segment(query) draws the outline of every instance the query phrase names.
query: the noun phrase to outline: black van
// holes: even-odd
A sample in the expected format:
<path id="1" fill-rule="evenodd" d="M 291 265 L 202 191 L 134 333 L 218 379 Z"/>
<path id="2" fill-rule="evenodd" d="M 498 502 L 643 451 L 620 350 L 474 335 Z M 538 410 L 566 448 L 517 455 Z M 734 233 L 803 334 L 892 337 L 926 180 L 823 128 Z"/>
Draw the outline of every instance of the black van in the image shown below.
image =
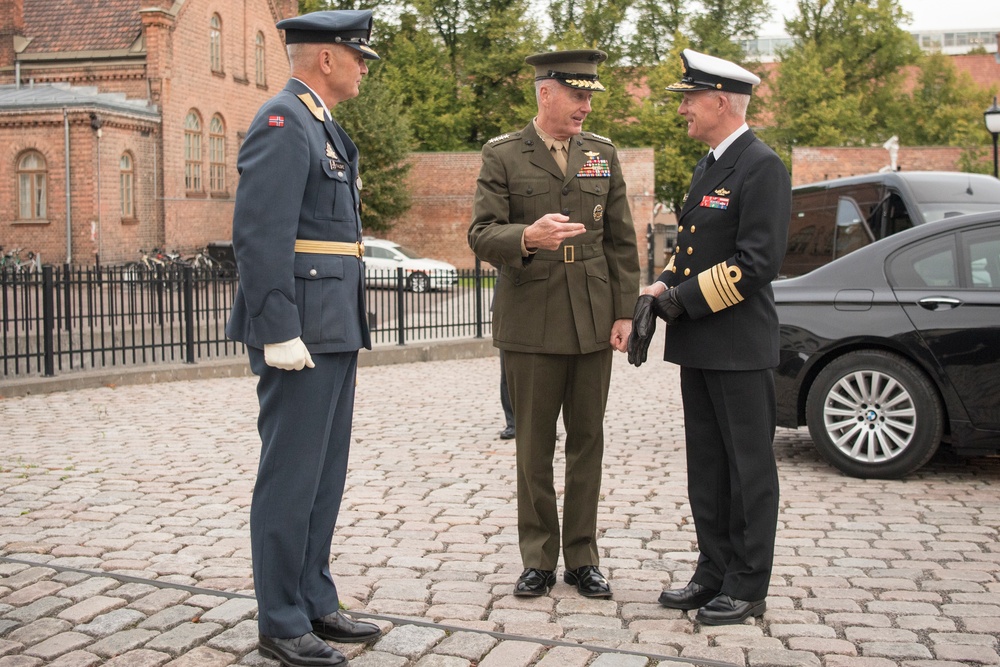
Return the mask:
<path id="1" fill-rule="evenodd" d="M 986 175 L 955 172 L 887 172 L 842 178 L 793 188 L 792 215 L 789 231 L 788 248 L 779 277 L 790 277 L 803 274 L 872 242 L 913 226 L 954 216 L 1000 209 L 1000 180 Z"/>

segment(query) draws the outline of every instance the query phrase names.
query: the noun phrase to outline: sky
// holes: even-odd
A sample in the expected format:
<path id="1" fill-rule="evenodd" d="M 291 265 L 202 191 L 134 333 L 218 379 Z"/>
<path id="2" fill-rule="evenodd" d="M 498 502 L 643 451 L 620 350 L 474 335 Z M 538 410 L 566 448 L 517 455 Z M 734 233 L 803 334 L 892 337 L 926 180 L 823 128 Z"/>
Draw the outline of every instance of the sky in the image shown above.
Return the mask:
<path id="1" fill-rule="evenodd" d="M 992 29 L 1000 29 L 1000 0 L 900 0 L 901 7 L 912 15 L 912 23 L 904 26 L 907 30 Z M 785 34 L 782 16 L 793 17 L 797 12 L 795 0 L 769 0 L 775 10 L 775 20 L 767 23 L 760 31 L 761 36 L 770 36 Z"/>

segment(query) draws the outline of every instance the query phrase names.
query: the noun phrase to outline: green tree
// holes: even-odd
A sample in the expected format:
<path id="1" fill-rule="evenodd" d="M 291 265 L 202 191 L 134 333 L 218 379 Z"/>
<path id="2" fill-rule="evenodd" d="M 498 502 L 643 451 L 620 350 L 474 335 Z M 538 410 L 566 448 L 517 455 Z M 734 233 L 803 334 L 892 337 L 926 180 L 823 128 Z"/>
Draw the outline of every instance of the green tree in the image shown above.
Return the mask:
<path id="1" fill-rule="evenodd" d="M 837 124 L 836 129 L 847 135 L 854 134 L 859 123 L 865 125 L 864 138 L 873 141 L 879 140 L 889 119 L 901 117 L 905 106 L 902 88 L 905 67 L 916 62 L 920 50 L 912 36 L 900 27 L 910 17 L 902 9 L 898 0 L 798 0 L 799 15 L 785 23 L 795 44 L 782 58 L 782 77 L 787 67 L 805 66 L 813 75 L 842 77 L 844 94 L 857 97 L 859 104 L 853 114 L 828 119 Z M 809 48 L 808 58 L 794 59 L 795 53 Z M 805 77 L 800 74 L 790 74 L 790 80 L 802 82 Z M 830 85 L 817 78 L 816 86 Z M 790 102 L 792 90 L 783 98 Z M 803 85 L 801 92 L 808 92 Z"/>
<path id="2" fill-rule="evenodd" d="M 410 197 L 405 181 L 411 165 L 406 160 L 412 149 L 411 134 L 399 100 L 385 82 L 377 77 L 363 80 L 360 96 L 338 104 L 333 111 L 336 118 L 360 149 L 359 170 L 363 180 L 361 192 L 362 204 L 362 221 L 366 231 L 385 230 L 410 207 Z"/>
<path id="3" fill-rule="evenodd" d="M 863 111 L 863 93 L 848 89 L 847 78 L 840 63 L 824 66 L 816 43 L 810 42 L 785 54 L 767 106 L 774 111 L 770 127 L 761 132 L 762 138 L 772 146 L 790 167 L 791 151 L 794 145 L 815 146 L 833 146 L 864 144 L 875 123 L 872 111 Z"/>
<path id="4" fill-rule="evenodd" d="M 452 151 L 466 148 L 475 109 L 469 104 L 470 91 L 461 88 L 450 67 L 450 56 L 440 40 L 432 32 L 418 28 L 418 16 L 409 13 L 403 15 L 397 31 L 377 45 L 383 59 L 374 72 L 399 101 L 403 113 L 407 116 L 414 140 L 414 149 L 422 151 Z"/>
<path id="5" fill-rule="evenodd" d="M 940 53 L 922 55 L 918 64 L 915 86 L 908 102 L 905 114 L 895 123 L 887 127 L 890 132 L 897 135 L 903 145 L 939 145 L 966 146 L 980 144 L 983 138 L 982 103 L 987 97 L 966 72 L 959 72 L 950 58 Z M 989 92 L 989 96 L 995 95 L 998 86 L 994 85 Z"/>
<path id="6" fill-rule="evenodd" d="M 680 30 L 686 19 L 684 0 L 635 0 L 632 5 L 634 30 L 628 46 L 628 54 L 632 63 L 638 65 L 656 65 L 670 56 L 673 43 L 673 37 Z"/>
<path id="7" fill-rule="evenodd" d="M 744 55 L 741 46 L 732 38 L 737 37 L 750 37 L 756 34 L 760 27 L 770 14 L 770 8 L 766 0 L 702 0 L 702 9 L 689 18 L 692 46 L 696 50 L 738 62 L 743 60 Z"/>

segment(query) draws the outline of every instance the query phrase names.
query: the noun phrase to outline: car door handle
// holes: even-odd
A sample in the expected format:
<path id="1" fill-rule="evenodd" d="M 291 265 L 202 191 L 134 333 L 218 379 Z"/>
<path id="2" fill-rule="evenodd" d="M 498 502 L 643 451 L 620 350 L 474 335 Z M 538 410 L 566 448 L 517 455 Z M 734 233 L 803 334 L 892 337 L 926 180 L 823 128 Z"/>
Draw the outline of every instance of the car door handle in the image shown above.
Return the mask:
<path id="1" fill-rule="evenodd" d="M 918 300 L 918 304 L 925 309 L 933 311 L 951 309 L 959 307 L 963 302 L 957 298 L 938 296 L 926 297 Z"/>

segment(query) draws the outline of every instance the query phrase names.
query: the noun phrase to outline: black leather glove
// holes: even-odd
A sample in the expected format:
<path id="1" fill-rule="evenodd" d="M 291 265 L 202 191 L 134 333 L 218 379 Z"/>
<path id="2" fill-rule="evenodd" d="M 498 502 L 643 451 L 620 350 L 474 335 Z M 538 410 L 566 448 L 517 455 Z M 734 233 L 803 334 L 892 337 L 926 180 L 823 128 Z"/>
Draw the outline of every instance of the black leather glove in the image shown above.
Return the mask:
<path id="1" fill-rule="evenodd" d="M 669 325 L 675 323 L 680 316 L 684 314 L 685 310 L 683 305 L 680 300 L 676 288 L 669 288 L 657 296 L 653 304 L 653 311 L 656 316 L 662 318 Z"/>
<path id="2" fill-rule="evenodd" d="M 638 297 L 634 310 L 632 329 L 628 339 L 627 350 L 629 363 L 637 367 L 644 363 L 647 357 L 647 351 L 655 331 L 656 319 L 652 311 L 654 299 L 651 295 L 643 295 Z"/>

